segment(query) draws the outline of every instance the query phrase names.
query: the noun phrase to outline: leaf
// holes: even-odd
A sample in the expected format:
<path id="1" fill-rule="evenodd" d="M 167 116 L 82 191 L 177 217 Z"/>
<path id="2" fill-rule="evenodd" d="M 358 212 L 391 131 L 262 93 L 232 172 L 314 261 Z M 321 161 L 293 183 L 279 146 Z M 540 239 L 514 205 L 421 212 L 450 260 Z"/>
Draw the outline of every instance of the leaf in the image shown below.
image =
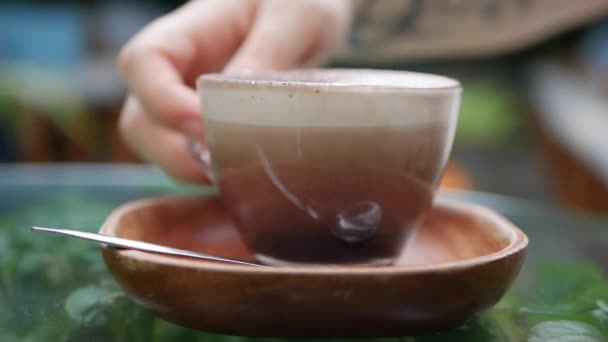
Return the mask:
<path id="1" fill-rule="evenodd" d="M 24 253 L 21 257 L 18 263 L 17 268 L 18 272 L 22 275 L 31 275 L 35 274 L 39 275 L 41 271 L 43 271 L 49 263 L 49 256 L 42 253 Z"/>
<path id="2" fill-rule="evenodd" d="M 10 286 L 13 270 L 17 259 L 16 254 L 17 254 L 14 248 L 10 242 L 10 238 L 7 233 L 1 232 L 2 226 L 0 223 L 0 298 L 2 293 L 2 292 L 7 290 L 6 288 Z"/>
<path id="3" fill-rule="evenodd" d="M 533 327 L 530 332 L 527 339 L 528 342 L 602 342 L 606 340 L 603 335 L 594 327 L 586 323 L 574 321 L 548 321 L 539 324 Z"/>
<path id="4" fill-rule="evenodd" d="M 608 307 L 607 303 L 601 300 L 598 300 L 596 304 L 597 304 L 597 308 L 591 313 L 597 323 L 597 324 L 605 333 L 608 332 Z"/>
<path id="5" fill-rule="evenodd" d="M 99 326 L 107 323 L 109 319 L 109 312 L 108 307 L 118 298 L 123 294 L 115 290 L 104 287 L 94 286 L 87 287 L 78 289 L 70 294 L 66 300 L 65 305 L 65 309 L 71 319 L 86 326 Z"/>
<path id="6" fill-rule="evenodd" d="M 600 310 L 607 314 L 608 314 L 608 303 L 606 301 L 602 300 L 598 300 L 596 303 L 598 307 L 598 310 Z"/>
<path id="7" fill-rule="evenodd" d="M 527 313 L 560 314 L 569 314 L 592 311 L 596 307 L 599 300 L 608 301 L 608 285 L 600 270 L 592 265 L 580 264 L 544 263 L 539 266 L 534 282 L 535 290 L 527 301 L 528 305 L 522 310 Z"/>
<path id="8" fill-rule="evenodd" d="M 449 341 L 454 342 L 462 341 L 473 342 L 477 341 L 482 342 L 506 342 L 508 340 L 501 328 L 492 321 L 486 318 L 480 318 L 472 322 L 464 325 L 456 329 L 444 332 L 441 332 L 416 338 L 417 342 Z"/>
<path id="9" fill-rule="evenodd" d="M 8 262 L 6 261 L 12 260 L 14 257 L 15 252 L 13 248 L 10 244 L 10 242 L 8 234 L 0 230 L 0 265 L 1 265 Z M 1 230 L 1 225 L 0 228 Z"/>

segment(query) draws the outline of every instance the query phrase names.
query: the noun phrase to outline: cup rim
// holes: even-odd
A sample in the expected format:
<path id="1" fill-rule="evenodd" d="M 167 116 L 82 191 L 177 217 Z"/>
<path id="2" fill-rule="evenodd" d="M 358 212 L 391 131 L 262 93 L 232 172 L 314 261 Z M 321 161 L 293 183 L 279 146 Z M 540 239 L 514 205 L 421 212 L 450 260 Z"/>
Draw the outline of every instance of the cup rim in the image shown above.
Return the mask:
<path id="1" fill-rule="evenodd" d="M 303 68 L 280 71 L 265 71 L 259 72 L 247 71 L 236 73 L 213 73 L 203 74 L 199 76 L 196 83 L 199 90 L 210 85 L 223 88 L 272 88 L 314 90 L 370 90 L 380 90 L 403 92 L 419 91 L 424 92 L 447 91 L 458 91 L 463 88 L 458 80 L 440 75 L 402 70 L 376 69 L 332 68 Z M 386 76 L 390 75 L 399 79 L 404 83 L 398 84 L 393 84 L 377 82 L 367 82 L 363 79 L 364 75 Z M 422 85 L 417 86 L 406 83 L 408 77 L 410 84 L 412 76 L 423 80 Z M 308 80 L 297 80 L 298 74 L 313 78 Z M 429 84 L 431 79 L 435 80 L 436 85 Z M 348 79 L 348 76 L 360 76 Z"/>

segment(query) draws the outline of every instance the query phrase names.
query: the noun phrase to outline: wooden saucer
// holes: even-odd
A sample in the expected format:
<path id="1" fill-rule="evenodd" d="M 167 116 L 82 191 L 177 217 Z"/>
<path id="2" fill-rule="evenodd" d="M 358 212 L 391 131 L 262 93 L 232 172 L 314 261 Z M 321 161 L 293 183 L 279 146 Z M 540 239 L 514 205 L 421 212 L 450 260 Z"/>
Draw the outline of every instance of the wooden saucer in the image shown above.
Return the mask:
<path id="1" fill-rule="evenodd" d="M 200 330 L 231 335 L 276 337 L 386 337 L 414 335 L 456 327 L 496 304 L 516 277 L 523 263 L 528 240 L 523 233 L 504 218 L 488 209 L 466 203 L 439 199 L 408 244 L 396 265 L 377 267 L 300 267 L 260 268 L 253 266 L 241 266 L 128 250 L 101 247 L 105 263 L 127 295 L 138 304 L 179 325 Z M 252 260 L 251 254 L 242 243 L 233 225 L 217 199 L 194 197 L 170 197 L 137 201 L 122 206 L 110 215 L 100 232 L 108 234 L 239 259 Z"/>

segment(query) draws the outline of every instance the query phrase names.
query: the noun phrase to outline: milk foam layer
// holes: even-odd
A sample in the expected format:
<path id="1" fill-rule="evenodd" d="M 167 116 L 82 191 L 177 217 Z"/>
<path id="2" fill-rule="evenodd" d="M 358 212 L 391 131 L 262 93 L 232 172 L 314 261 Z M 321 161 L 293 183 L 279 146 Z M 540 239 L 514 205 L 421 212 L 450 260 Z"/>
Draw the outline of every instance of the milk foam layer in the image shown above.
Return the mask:
<path id="1" fill-rule="evenodd" d="M 455 121 L 459 104 L 460 87 L 458 82 L 452 79 L 435 75 L 408 72 L 376 70 L 317 69 L 273 73 L 248 77 L 243 77 L 220 75 L 205 75 L 199 79 L 198 85 L 201 98 L 205 120 L 243 124 L 294 127 L 349 127 L 426 124 L 441 121 Z"/>

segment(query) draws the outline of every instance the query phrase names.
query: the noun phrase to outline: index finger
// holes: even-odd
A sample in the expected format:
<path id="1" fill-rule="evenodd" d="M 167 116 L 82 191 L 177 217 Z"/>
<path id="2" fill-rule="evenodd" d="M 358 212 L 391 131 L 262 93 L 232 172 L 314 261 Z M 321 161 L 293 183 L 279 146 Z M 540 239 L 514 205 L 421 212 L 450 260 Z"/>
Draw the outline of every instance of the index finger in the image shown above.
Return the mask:
<path id="1" fill-rule="evenodd" d="M 200 115 L 198 99 L 195 90 L 189 85 L 198 74 L 212 71 L 223 66 L 222 60 L 227 60 L 240 43 L 239 38 L 243 29 L 242 17 L 246 15 L 242 5 L 253 1 L 206 0 L 190 2 L 175 12 L 152 23 L 132 40 L 121 53 L 120 60 L 121 72 L 131 92 L 136 95 L 145 111 L 153 120 L 164 126 L 183 132 L 200 126 Z"/>
<path id="2" fill-rule="evenodd" d="M 147 115 L 164 126 L 179 131 L 184 131 L 189 126 L 200 124 L 201 119 L 197 95 L 194 90 L 186 85 L 183 79 L 177 72 L 175 67 L 160 53 L 151 48 L 140 50 L 128 70 L 127 83 L 132 92 L 137 95 Z"/>

